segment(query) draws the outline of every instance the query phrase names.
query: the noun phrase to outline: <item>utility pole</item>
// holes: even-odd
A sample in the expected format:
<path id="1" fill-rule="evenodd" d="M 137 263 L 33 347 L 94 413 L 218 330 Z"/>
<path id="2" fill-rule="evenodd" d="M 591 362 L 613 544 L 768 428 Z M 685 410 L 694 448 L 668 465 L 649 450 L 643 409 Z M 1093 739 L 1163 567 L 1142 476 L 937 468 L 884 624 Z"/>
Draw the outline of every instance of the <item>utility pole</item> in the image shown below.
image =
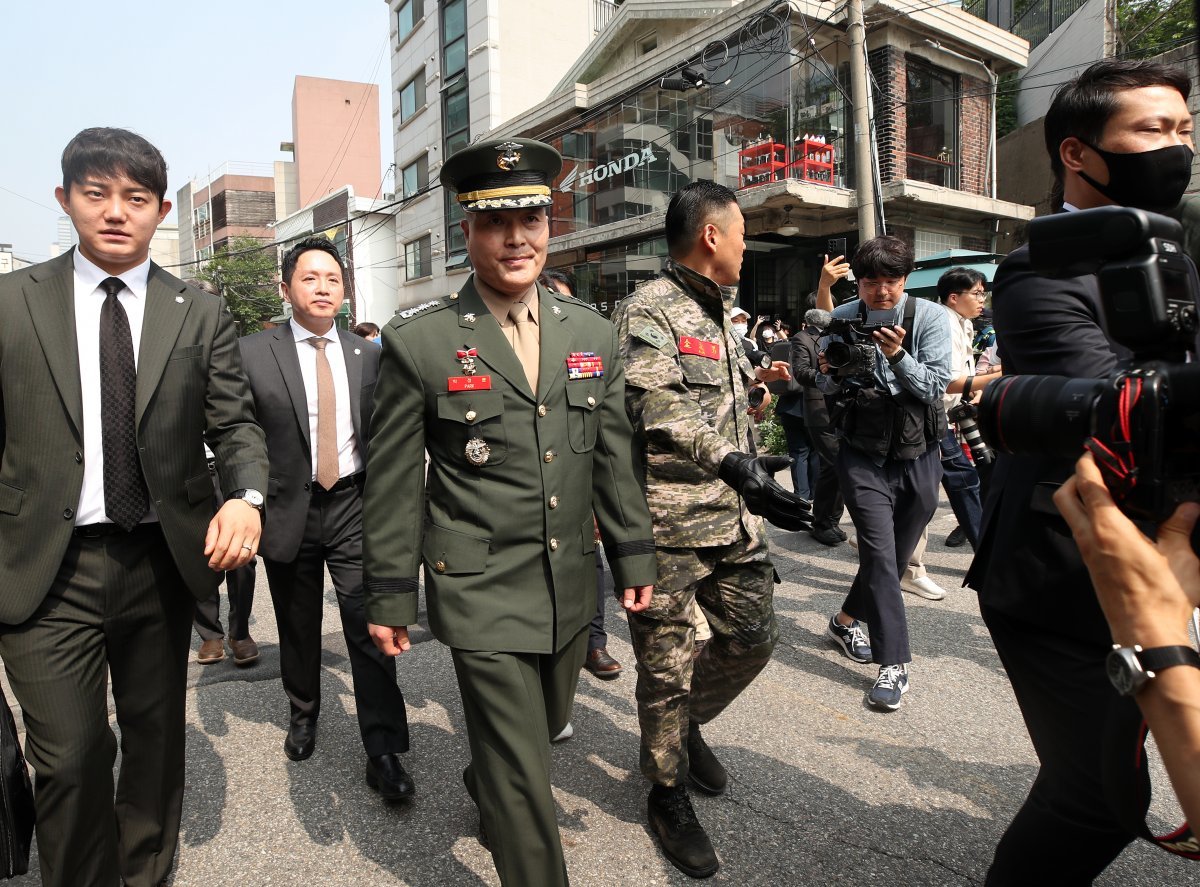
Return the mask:
<path id="1" fill-rule="evenodd" d="M 868 86 L 866 64 L 865 29 L 862 0 L 847 0 L 847 26 L 850 48 L 851 95 L 853 103 L 853 135 L 859 231 L 859 243 L 877 236 L 874 184 L 874 171 L 872 157 Z"/>

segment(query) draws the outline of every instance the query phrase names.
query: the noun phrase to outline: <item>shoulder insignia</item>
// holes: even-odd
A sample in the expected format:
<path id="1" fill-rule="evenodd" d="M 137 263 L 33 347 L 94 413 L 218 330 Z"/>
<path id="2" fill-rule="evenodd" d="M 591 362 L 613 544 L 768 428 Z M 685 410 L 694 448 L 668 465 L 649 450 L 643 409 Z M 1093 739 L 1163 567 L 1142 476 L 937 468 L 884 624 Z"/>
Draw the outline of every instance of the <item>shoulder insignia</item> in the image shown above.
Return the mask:
<path id="1" fill-rule="evenodd" d="M 635 338 L 639 339 L 654 348 L 660 350 L 669 344 L 670 338 L 660 330 L 653 326 L 648 324 L 633 334 Z"/>
<path id="2" fill-rule="evenodd" d="M 444 308 L 452 304 L 452 296 L 446 298 L 428 301 L 398 311 L 390 323 L 394 326 L 400 326 L 419 316 L 436 309 Z"/>

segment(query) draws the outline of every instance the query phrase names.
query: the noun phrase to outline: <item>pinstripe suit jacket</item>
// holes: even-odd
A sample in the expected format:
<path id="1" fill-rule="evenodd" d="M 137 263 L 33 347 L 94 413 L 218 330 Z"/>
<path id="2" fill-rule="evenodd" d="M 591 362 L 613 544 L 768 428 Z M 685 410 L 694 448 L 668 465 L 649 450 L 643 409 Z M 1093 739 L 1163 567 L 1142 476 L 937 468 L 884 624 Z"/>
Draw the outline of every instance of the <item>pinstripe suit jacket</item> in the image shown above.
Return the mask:
<path id="1" fill-rule="evenodd" d="M 198 598 L 210 596 L 222 575 L 209 569 L 203 553 L 204 536 L 213 512 L 212 488 L 202 442 L 207 441 L 216 456 L 223 491 L 266 488 L 267 462 L 263 433 L 254 421 L 252 400 L 240 363 L 234 325 L 223 300 L 193 289 L 152 263 L 138 361 L 136 401 L 137 441 L 143 473 L 173 559 L 190 591 Z M 82 399 L 75 327 L 72 253 L 0 278 L 0 623 L 19 624 L 31 615 L 49 591 L 71 539 L 83 478 Z"/>

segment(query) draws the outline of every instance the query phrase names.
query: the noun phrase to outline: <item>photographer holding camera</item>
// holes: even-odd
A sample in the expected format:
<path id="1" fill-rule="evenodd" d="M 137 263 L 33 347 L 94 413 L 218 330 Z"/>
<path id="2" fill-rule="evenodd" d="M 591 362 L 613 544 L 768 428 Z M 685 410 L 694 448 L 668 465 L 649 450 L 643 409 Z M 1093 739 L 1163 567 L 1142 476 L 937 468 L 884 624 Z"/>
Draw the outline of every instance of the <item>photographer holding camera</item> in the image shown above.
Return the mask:
<path id="1" fill-rule="evenodd" d="M 909 685 L 908 667 L 911 657 L 900 576 L 937 504 L 941 465 L 938 446 L 947 429 L 942 399 L 952 375 L 950 330 L 945 312 L 938 305 L 905 294 L 904 285 L 913 268 L 913 251 L 900 239 L 884 235 L 860 244 L 851 263 L 861 298 L 835 308 L 820 357 L 820 388 L 837 399 L 831 418 L 840 439 L 837 463 L 839 485 L 858 534 L 859 570 L 840 612 L 831 617 L 827 632 L 852 661 L 879 665 L 878 676 L 866 699 L 871 706 L 895 711 Z M 870 627 L 870 641 L 863 634 L 861 621 Z"/>
<path id="2" fill-rule="evenodd" d="M 1091 883 L 1136 835 L 1110 806 L 1105 793 L 1103 736 L 1119 700 L 1105 674 L 1111 637 L 1075 539 L 1050 497 L 1071 474 L 1072 460 L 1055 456 L 999 455 L 986 505 L 981 545 L 965 582 L 979 592 L 981 612 L 1014 690 L 1041 765 L 1028 798 L 999 842 L 987 881 L 989 885 L 1034 883 L 1046 878 L 1045 860 L 1053 858 L 1059 883 Z M 1192 123 L 1186 102 L 1191 83 L 1186 72 L 1154 63 L 1109 59 L 1094 64 L 1058 91 L 1045 118 L 1045 140 L 1056 182 L 1055 201 L 1066 212 L 1118 205 L 1160 212 L 1177 204 L 1189 180 L 1192 157 Z M 1034 271 L 1027 246 L 1006 258 L 995 276 L 993 303 L 1005 374 L 1048 374 L 1091 380 L 1110 376 L 1130 353 L 1107 333 L 1095 274 L 1053 280 Z"/>
<path id="3" fill-rule="evenodd" d="M 975 411 L 971 399 L 993 380 L 1000 378 L 999 370 L 976 374 L 972 343 L 974 332 L 972 321 L 982 313 L 986 292 L 984 275 L 978 271 L 963 267 L 948 269 L 938 280 L 937 287 L 939 299 L 946 310 L 951 331 L 953 379 L 948 386 L 944 401 L 949 423 L 962 422 L 964 433 L 967 427 L 974 428 Z M 978 546 L 982 514 L 981 495 L 981 478 L 976 466 L 965 455 L 954 427 L 949 427 L 940 444 L 943 472 L 942 483 L 960 528 L 973 548 Z M 976 450 L 977 458 L 990 457 L 990 452 Z M 976 445 L 977 438 L 968 442 Z"/>

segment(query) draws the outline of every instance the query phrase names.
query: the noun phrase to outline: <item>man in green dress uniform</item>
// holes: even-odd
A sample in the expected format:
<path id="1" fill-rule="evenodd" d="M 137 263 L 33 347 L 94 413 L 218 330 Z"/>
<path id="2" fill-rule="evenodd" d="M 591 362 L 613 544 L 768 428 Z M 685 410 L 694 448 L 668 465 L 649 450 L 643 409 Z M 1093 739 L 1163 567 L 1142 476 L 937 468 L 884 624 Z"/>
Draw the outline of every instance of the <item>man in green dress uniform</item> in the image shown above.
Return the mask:
<path id="1" fill-rule="evenodd" d="M 650 518 L 633 465 L 620 355 L 613 326 L 587 305 L 537 286 L 549 239 L 550 182 L 562 167 L 559 153 L 544 143 L 518 139 L 476 144 L 447 159 L 440 176 L 467 214 L 462 226 L 475 272 L 455 294 L 401 311 L 384 329 L 364 505 L 364 551 L 367 613 L 375 643 L 392 656 L 409 648 L 407 627 L 417 621 L 418 571 L 423 564 L 430 630 L 452 649 L 473 760 L 463 775 L 504 885 L 566 885 L 567 879 L 549 778 L 549 742 L 568 722 L 594 609 L 594 512 L 624 608 L 636 612 L 648 605 L 656 570 Z M 423 502 L 423 516 L 413 520 L 410 504 Z"/>

